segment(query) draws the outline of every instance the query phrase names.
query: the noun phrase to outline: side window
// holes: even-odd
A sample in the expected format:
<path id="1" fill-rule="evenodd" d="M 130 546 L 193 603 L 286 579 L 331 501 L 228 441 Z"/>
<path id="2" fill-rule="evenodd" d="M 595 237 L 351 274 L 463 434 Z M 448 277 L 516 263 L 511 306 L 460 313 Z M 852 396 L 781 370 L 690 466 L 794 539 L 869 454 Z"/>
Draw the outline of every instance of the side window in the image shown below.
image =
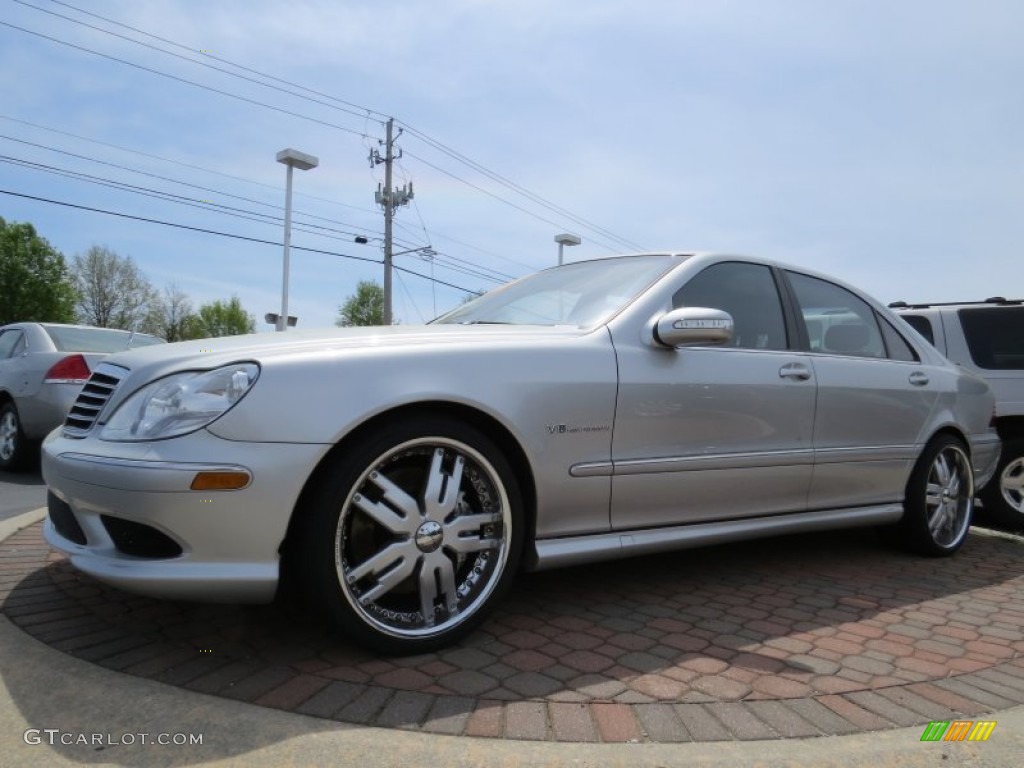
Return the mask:
<path id="1" fill-rule="evenodd" d="M 1024 370 L 1024 307 L 981 307 L 968 309 L 959 309 L 958 313 L 973 361 L 979 367 L 990 370 Z"/>
<path id="2" fill-rule="evenodd" d="M 709 267 L 688 281 L 673 297 L 673 307 L 704 307 L 725 310 L 734 320 L 733 348 L 784 350 L 788 348 L 786 329 L 779 293 L 771 270 L 767 266 L 738 262 L 726 262 Z"/>
<path id="3" fill-rule="evenodd" d="M 17 329 L 11 329 L 6 331 L 0 332 L 0 360 L 6 359 L 12 355 L 23 335 L 21 331 Z"/>
<path id="4" fill-rule="evenodd" d="M 884 318 L 880 318 L 879 320 L 888 353 L 888 357 L 893 360 L 907 362 L 919 362 L 917 354 L 901 334 Z"/>
<path id="5" fill-rule="evenodd" d="M 867 303 L 846 289 L 829 282 L 798 273 L 788 272 L 809 336 L 811 351 L 832 354 L 861 357 L 886 358 L 886 350 L 874 311 Z"/>
<path id="6" fill-rule="evenodd" d="M 935 344 L 934 332 L 931 321 L 926 316 L 905 314 L 898 315 L 933 345 Z"/>

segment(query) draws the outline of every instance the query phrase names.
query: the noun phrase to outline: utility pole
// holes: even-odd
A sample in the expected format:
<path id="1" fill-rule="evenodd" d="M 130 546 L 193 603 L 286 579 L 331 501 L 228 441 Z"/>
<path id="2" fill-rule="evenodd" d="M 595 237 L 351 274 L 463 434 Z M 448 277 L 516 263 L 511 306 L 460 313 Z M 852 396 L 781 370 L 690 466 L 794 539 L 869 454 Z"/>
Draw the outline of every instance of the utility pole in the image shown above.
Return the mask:
<path id="1" fill-rule="evenodd" d="M 394 142 L 403 131 L 400 127 L 397 136 L 393 134 L 393 118 L 388 119 L 386 127 L 385 154 L 383 159 L 378 150 L 372 150 L 369 157 L 371 168 L 381 163 L 385 164 L 385 178 L 383 189 L 379 186 L 375 196 L 376 203 L 384 207 L 385 226 L 384 231 L 384 325 L 392 325 L 392 296 L 393 220 L 395 207 L 407 204 L 415 196 L 411 182 L 400 189 L 392 188 L 392 169 L 394 160 L 401 158 L 402 154 L 401 149 L 395 156 L 394 149 Z"/>

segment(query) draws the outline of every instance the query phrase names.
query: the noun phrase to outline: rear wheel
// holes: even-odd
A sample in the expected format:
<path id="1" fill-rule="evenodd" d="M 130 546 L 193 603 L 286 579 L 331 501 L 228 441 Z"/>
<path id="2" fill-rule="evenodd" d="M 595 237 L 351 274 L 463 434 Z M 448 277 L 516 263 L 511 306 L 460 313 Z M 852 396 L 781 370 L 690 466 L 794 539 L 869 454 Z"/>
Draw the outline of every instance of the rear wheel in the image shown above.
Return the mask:
<path id="1" fill-rule="evenodd" d="M 22 430 L 17 410 L 13 402 L 8 402 L 0 406 L 0 469 L 14 471 L 23 469 L 30 464 L 32 455 L 33 445 L 26 437 Z"/>
<path id="2" fill-rule="evenodd" d="M 940 435 L 929 444 L 919 458 L 908 482 L 904 505 L 905 511 L 899 526 L 904 544 L 914 551 L 930 556 L 946 556 L 954 554 L 962 545 L 966 539 L 972 519 L 974 490 L 972 465 L 964 443 L 951 435 Z"/>
<path id="3" fill-rule="evenodd" d="M 1024 528 L 1024 439 L 1007 440 L 1003 445 L 1002 454 L 995 474 L 980 494 L 983 501 L 986 515 L 996 522 L 1014 528 Z"/>
<path id="4" fill-rule="evenodd" d="M 451 644 L 475 628 L 508 585 L 518 565 L 523 537 L 522 504 L 514 473 L 498 448 L 474 427 L 445 419 L 422 417 L 386 426 L 339 457 L 335 468 L 312 496 L 312 504 L 298 530 L 298 548 L 291 551 L 303 571 L 304 589 L 331 622 L 361 644 L 377 652 L 401 654 L 420 653 Z"/>

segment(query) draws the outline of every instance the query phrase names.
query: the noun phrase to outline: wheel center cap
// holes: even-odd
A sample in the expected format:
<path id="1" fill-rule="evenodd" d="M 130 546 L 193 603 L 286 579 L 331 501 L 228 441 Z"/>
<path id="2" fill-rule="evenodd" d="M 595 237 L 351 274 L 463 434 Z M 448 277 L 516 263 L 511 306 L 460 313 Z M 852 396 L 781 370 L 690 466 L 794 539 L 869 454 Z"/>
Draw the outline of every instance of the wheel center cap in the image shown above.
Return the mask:
<path id="1" fill-rule="evenodd" d="M 439 548 L 443 540 L 444 535 L 442 526 L 438 523 L 433 521 L 427 521 L 420 526 L 415 535 L 415 542 L 417 546 L 422 552 L 427 553 L 433 552 Z"/>

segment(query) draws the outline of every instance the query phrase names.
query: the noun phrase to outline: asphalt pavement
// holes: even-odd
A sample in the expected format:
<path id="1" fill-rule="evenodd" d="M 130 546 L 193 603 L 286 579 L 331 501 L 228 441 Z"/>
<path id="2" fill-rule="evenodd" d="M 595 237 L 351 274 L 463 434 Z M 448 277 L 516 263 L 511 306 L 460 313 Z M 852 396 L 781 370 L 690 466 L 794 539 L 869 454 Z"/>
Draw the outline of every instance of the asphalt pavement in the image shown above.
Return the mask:
<path id="1" fill-rule="evenodd" d="M 46 489 L 38 468 L 28 472 L 20 473 L 13 473 L 0 470 L 0 520 L 12 518 L 29 511 L 37 509 L 46 505 Z"/>

